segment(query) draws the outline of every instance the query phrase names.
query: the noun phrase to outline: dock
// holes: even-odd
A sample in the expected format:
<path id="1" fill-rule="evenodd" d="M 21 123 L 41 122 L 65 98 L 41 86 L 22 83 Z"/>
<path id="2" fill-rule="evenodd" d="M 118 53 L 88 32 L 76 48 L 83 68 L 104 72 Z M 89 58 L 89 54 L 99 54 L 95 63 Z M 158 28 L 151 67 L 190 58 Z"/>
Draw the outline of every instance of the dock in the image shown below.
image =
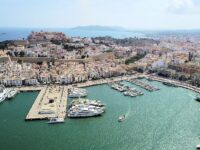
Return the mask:
<path id="1" fill-rule="evenodd" d="M 46 86 L 42 88 L 40 92 L 32 106 L 29 112 L 26 117 L 26 120 L 34 120 L 47 119 L 53 117 L 65 118 L 66 114 L 67 102 L 68 91 L 68 87 L 66 86 L 60 86 L 55 85 L 51 86 Z"/>
<path id="2" fill-rule="evenodd" d="M 182 82 L 175 80 L 173 80 L 169 79 L 156 76 L 149 76 L 145 78 L 148 78 L 155 81 L 162 82 L 166 82 L 171 83 L 179 87 L 185 88 L 191 90 L 200 94 L 200 88 L 195 86 L 193 86 L 190 84 Z"/>
<path id="3" fill-rule="evenodd" d="M 141 87 L 142 88 L 146 90 L 150 91 L 150 92 L 159 90 L 159 88 L 158 88 L 146 83 L 136 79 L 130 79 L 132 80 L 127 80 L 128 82 L 132 82 L 131 83 Z"/>
<path id="4" fill-rule="evenodd" d="M 121 81 L 133 79 L 136 79 L 141 76 L 135 75 L 131 75 L 133 76 L 129 76 L 115 77 L 107 79 L 102 79 L 89 81 L 82 83 L 78 83 L 77 86 L 78 87 L 80 88 L 85 87 L 100 85 L 109 83 Z"/>

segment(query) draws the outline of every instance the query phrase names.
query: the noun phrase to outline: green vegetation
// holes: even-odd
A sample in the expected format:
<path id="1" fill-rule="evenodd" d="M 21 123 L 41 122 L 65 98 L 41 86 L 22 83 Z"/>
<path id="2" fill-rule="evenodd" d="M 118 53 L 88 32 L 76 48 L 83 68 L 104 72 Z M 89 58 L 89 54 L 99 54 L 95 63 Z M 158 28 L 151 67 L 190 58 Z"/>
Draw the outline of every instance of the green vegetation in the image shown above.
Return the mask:
<path id="1" fill-rule="evenodd" d="M 16 61 L 18 62 L 16 63 L 22 64 L 22 60 L 20 59 Z"/>
<path id="2" fill-rule="evenodd" d="M 125 63 L 126 65 L 132 63 L 133 63 L 145 57 L 147 55 L 145 54 L 144 54 L 140 55 L 142 54 L 137 54 L 137 55 L 130 58 L 126 59 Z"/>

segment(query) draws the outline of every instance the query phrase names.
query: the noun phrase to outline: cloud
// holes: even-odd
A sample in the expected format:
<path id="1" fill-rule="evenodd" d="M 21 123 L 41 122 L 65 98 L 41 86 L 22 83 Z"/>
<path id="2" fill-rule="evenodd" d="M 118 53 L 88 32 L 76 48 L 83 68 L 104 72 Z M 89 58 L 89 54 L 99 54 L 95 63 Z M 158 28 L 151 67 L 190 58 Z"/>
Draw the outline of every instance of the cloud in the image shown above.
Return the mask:
<path id="1" fill-rule="evenodd" d="M 187 13 L 194 9 L 195 7 L 195 5 L 194 0 L 171 0 L 171 1 L 167 9 L 169 12 L 178 14 Z"/>

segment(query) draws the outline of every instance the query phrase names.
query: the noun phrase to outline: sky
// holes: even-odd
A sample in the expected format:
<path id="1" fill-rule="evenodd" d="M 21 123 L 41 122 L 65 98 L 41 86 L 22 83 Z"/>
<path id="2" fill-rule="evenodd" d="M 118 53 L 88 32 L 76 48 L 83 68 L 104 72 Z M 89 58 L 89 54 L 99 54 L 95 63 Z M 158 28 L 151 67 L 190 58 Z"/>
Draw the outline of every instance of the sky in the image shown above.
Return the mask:
<path id="1" fill-rule="evenodd" d="M 0 0 L 0 27 L 23 27 L 30 28 L 34 27 L 41 28 L 67 28 L 79 26 L 95 25 L 110 26 L 118 26 L 123 27 L 128 29 L 141 30 L 148 30 L 179 29 L 200 29 L 200 0 Z"/>

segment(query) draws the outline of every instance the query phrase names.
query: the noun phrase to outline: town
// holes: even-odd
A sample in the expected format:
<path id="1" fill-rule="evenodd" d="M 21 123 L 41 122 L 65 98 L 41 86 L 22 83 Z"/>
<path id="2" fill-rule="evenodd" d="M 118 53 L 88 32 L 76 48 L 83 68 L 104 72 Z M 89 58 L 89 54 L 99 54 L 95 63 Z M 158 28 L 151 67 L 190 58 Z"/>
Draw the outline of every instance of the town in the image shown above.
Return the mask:
<path id="1" fill-rule="evenodd" d="M 177 80 L 183 81 L 196 86 L 200 86 L 200 47 L 199 36 L 192 35 L 162 36 L 158 38 L 133 38 L 117 39 L 109 37 L 98 37 L 92 38 L 70 37 L 60 32 L 33 32 L 25 39 L 0 42 L 0 83 L 7 87 L 18 86 L 29 86 L 55 84 L 65 85 L 93 80 L 129 75 L 133 74 L 137 72 L 151 74 Z"/>

